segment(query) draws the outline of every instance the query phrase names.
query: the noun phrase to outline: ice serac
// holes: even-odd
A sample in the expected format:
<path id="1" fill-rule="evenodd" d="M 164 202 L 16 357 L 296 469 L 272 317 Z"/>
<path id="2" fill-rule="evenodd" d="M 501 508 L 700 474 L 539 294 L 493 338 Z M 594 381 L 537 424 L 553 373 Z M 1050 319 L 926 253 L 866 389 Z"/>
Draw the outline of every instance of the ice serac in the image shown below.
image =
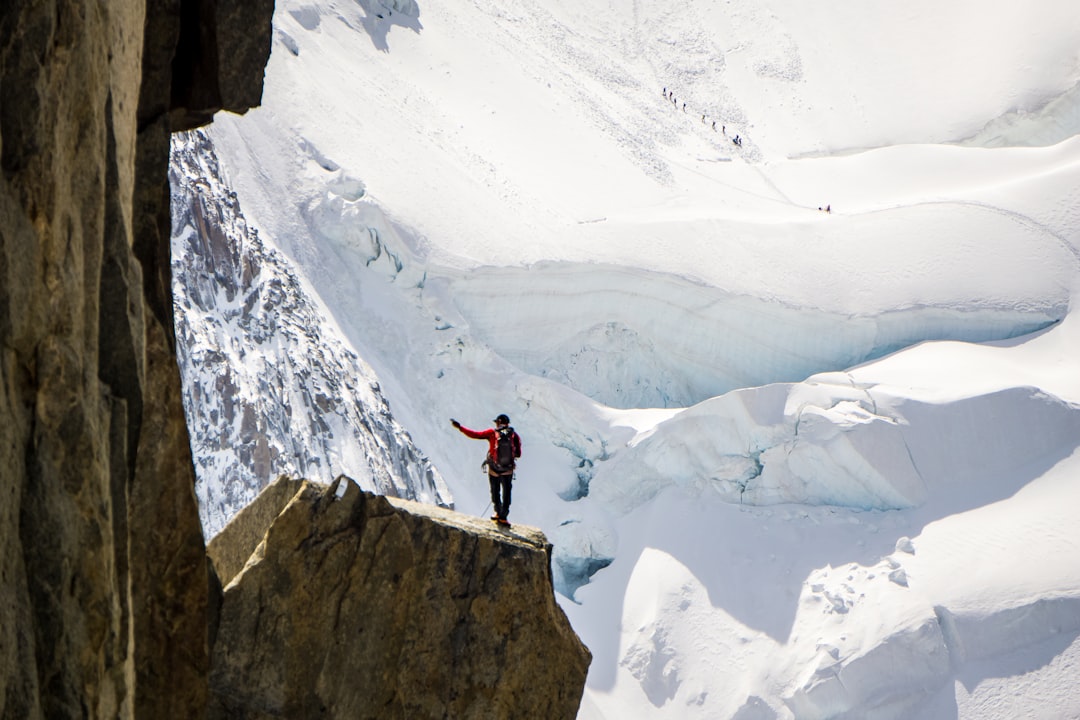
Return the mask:
<path id="1" fill-rule="evenodd" d="M 405 718 L 574 718 L 577 712 L 591 655 L 574 633 L 552 594 L 549 544 L 540 531 L 519 525 L 509 530 L 441 508 L 369 494 L 343 475 L 329 485 L 279 478 L 209 543 L 208 552 L 224 586 L 212 655 L 210 718 L 254 717 Z"/>
<path id="2" fill-rule="evenodd" d="M 212 535 L 277 475 L 287 473 L 327 482 L 340 473 L 352 475 L 368 491 L 448 506 L 453 502 L 444 480 L 393 415 L 373 370 L 350 348 L 330 316 L 309 291 L 289 260 L 249 225 L 219 165 L 211 140 L 200 130 L 175 135 L 172 145 L 173 283 L 179 361 L 184 387 L 184 404 L 196 459 L 197 488 L 205 530 Z"/>
<path id="3" fill-rule="evenodd" d="M 714 493 L 731 502 L 756 505 L 795 503 L 885 510 L 921 507 L 930 495 L 965 485 L 977 493 L 980 474 L 1010 470 L 1020 473 L 1033 464 L 1044 466 L 1076 447 L 1080 433 L 1080 414 L 1074 404 L 1029 387 L 1005 387 L 992 392 L 932 401 L 898 397 L 872 383 L 858 382 L 850 373 L 820 373 L 802 382 L 743 389 L 707 401 L 674 415 L 613 459 L 612 466 L 590 484 L 590 493 L 623 512 L 642 505 L 670 485 L 696 493 Z M 971 432 L 976 417 L 1000 417 L 999 426 L 992 431 Z M 1045 427 L 1048 431 L 1033 437 L 1024 430 L 1030 427 Z M 951 438 L 952 443 L 942 446 L 941 437 Z"/>
<path id="4" fill-rule="evenodd" d="M 194 478 L 175 355 L 169 285 L 168 148 L 171 131 L 205 122 L 221 106 L 242 112 L 260 101 L 264 66 L 270 50 L 272 2 L 215 3 L 219 11 L 232 6 L 232 15 L 207 16 L 211 3 L 150 0 L 48 3 L 4 0 L 0 12 L 0 497 L 0 717 L 190 718 L 204 716 L 207 697 L 207 563 L 193 490 Z"/>
<path id="5" fill-rule="evenodd" d="M 818 665 L 801 688 L 784 700 L 798 720 L 822 720 L 826 718 L 863 716 L 890 720 L 913 717 L 920 704 L 941 688 L 948 679 L 950 660 L 939 624 L 932 618 L 916 626 L 897 632 L 863 655 L 838 662 Z"/>

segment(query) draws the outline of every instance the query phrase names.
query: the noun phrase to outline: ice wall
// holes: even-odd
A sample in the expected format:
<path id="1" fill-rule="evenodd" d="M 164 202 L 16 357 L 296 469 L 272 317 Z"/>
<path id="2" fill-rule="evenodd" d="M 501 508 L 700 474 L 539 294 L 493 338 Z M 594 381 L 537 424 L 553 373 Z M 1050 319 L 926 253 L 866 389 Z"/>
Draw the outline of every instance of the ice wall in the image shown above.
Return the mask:
<path id="1" fill-rule="evenodd" d="M 960 144 L 981 147 L 1034 146 L 1044 146 L 1053 145 L 1080 133 L 1080 83 L 1037 108 L 1018 108 L 990 121 L 981 131 Z"/>
<path id="2" fill-rule="evenodd" d="M 545 263 L 527 268 L 482 268 L 454 278 L 449 294 L 476 337 L 526 373 L 556 380 L 610 407 L 685 407 L 739 388 L 801 380 L 814 373 L 858 364 L 920 341 L 945 338 L 974 341 L 998 339 L 1027 333 L 1057 320 L 1051 309 L 1027 311 L 1006 307 L 965 311 L 949 307 L 913 307 L 857 316 L 789 306 L 712 287 L 672 275 L 637 268 L 571 263 Z"/>

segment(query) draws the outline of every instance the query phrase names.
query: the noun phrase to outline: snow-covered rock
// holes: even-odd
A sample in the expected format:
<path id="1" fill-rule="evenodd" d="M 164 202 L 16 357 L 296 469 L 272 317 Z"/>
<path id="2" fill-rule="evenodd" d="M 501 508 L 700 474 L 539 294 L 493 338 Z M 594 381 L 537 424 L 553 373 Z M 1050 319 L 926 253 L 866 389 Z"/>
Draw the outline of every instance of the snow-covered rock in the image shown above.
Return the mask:
<path id="1" fill-rule="evenodd" d="M 333 320 L 279 251 L 268 245 L 246 221 L 236 196 L 224 178 L 211 141 L 201 130 L 174 136 L 171 159 L 174 301 L 178 353 L 204 527 L 211 536 L 276 476 L 286 474 L 327 482 L 346 472 L 372 492 L 452 506 L 452 496 L 440 475 L 393 416 L 372 370 L 342 339 Z"/>

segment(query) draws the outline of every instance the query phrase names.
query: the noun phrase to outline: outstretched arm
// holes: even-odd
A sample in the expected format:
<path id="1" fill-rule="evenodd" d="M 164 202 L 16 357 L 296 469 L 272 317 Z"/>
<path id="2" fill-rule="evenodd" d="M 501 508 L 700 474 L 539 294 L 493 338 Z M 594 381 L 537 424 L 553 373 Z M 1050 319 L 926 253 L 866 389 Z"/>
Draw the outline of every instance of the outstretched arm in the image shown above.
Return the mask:
<path id="1" fill-rule="evenodd" d="M 460 424 L 457 420 L 451 419 L 451 424 L 462 433 L 467 436 L 474 439 L 487 439 L 489 431 L 478 431 L 470 429 Z"/>

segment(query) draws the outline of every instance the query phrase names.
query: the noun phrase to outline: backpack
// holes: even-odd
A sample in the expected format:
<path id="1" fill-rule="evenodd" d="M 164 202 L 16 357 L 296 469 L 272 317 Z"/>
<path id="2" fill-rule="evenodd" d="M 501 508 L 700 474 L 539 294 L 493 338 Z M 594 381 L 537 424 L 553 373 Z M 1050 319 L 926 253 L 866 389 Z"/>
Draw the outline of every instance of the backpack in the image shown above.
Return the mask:
<path id="1" fill-rule="evenodd" d="M 508 474 L 512 472 L 515 466 L 514 440 L 514 431 L 512 427 L 507 427 L 496 430 L 497 434 L 496 447 L 492 467 L 497 474 Z"/>

